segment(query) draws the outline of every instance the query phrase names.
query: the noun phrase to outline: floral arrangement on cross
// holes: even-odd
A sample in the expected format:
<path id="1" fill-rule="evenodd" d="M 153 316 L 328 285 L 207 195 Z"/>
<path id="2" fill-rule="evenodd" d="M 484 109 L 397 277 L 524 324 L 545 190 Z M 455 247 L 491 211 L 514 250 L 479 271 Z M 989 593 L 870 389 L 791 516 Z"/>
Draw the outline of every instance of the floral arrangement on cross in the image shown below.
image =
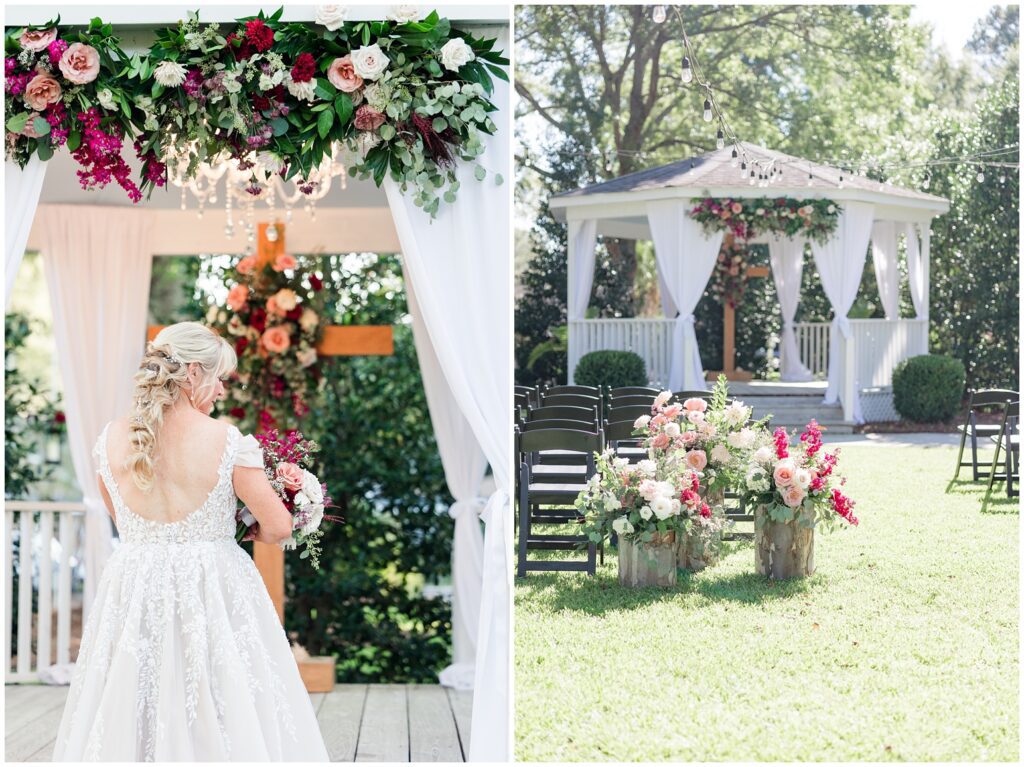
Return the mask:
<path id="1" fill-rule="evenodd" d="M 460 185 L 455 172 L 460 162 L 475 162 L 484 151 L 483 137 L 494 133 L 493 76 L 506 80 L 508 60 L 494 49 L 495 40 L 476 38 L 433 12 L 423 17 L 416 7 L 398 5 L 387 20 L 348 22 L 342 6 L 319 6 L 314 24 L 281 21 L 284 11 L 241 18 L 224 29 L 217 24 L 201 25 L 197 14 L 157 34 L 157 41 L 146 55 L 123 53 L 110 25 L 97 18 L 81 33 L 59 28 L 59 19 L 43 25 L 5 31 L 6 156 L 24 166 L 33 154 L 45 160 L 66 143 L 84 169 L 78 173 L 84 188 L 101 187 L 115 179 L 135 202 L 167 182 L 168 171 L 185 180 L 194 177 L 201 162 L 229 162 L 250 174 L 252 194 L 256 195 L 274 173 L 297 181 L 301 191 L 311 195 L 318 187 L 318 168 L 339 153 L 352 159 L 352 173 L 381 185 L 388 175 L 426 211 L 436 216 L 441 199 L 453 204 Z M 142 180 L 136 185 L 121 154 L 124 140 L 131 140 L 143 165 Z M 477 162 L 473 175 L 483 181 L 489 171 Z"/>
<path id="2" fill-rule="evenodd" d="M 820 242 L 827 240 L 836 230 L 840 208 L 829 199 L 761 198 L 717 198 L 706 196 L 687 214 L 694 220 L 700 223 L 706 233 L 724 231 L 731 236 L 724 240 L 710 288 L 714 295 L 735 309 L 745 291 L 749 260 L 749 241 L 761 234 L 773 233 L 791 237 L 799 235 Z"/>

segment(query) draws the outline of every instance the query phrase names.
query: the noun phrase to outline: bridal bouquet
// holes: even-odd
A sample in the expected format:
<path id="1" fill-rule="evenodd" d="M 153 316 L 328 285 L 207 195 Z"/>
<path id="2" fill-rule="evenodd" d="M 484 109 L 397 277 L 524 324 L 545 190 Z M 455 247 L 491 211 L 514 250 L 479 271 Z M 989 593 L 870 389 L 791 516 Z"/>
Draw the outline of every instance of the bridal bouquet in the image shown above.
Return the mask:
<path id="1" fill-rule="evenodd" d="M 752 454 L 742 482 L 742 493 L 745 503 L 752 507 L 763 507 L 770 520 L 784 523 L 796 520 L 802 527 L 813 528 L 820 522 L 831 528 L 839 517 L 851 525 L 857 525 L 859 521 L 853 512 L 854 502 L 840 490 L 846 481 L 833 472 L 838 460 L 838 450 L 830 453 L 824 450 L 819 425 L 812 419 L 800 437 L 800 446 L 790 449 L 788 432 L 780 426 L 769 439 L 766 433 Z"/>
<path id="2" fill-rule="evenodd" d="M 302 466 L 310 466 L 312 456 L 319 448 L 314 442 L 305 439 L 298 431 L 292 430 L 282 433 L 275 429 L 255 435 L 262 448 L 265 471 L 274 489 L 293 517 L 293 530 L 291 538 L 281 544 L 283 549 L 294 549 L 300 546 L 306 547 L 300 552 L 300 558 L 311 558 L 314 568 L 319 569 L 320 541 L 324 532 L 320 529 L 324 520 L 341 521 L 339 517 L 324 515 L 324 509 L 333 505 L 326 486 L 314 475 Z M 248 508 L 242 508 L 237 515 L 236 541 L 240 541 L 254 538 L 251 528 L 257 523 Z"/>

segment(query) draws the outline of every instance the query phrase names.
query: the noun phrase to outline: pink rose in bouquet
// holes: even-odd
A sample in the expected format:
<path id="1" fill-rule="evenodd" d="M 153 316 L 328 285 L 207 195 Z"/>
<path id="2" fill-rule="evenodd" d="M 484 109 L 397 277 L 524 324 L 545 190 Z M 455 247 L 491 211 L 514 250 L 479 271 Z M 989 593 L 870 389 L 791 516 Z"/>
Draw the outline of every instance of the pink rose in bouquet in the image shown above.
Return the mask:
<path id="1" fill-rule="evenodd" d="M 98 76 L 100 67 L 100 60 L 98 51 L 92 46 L 81 43 L 72 43 L 63 54 L 59 62 L 59 68 L 67 80 L 75 84 L 82 85 L 92 82 Z"/>
<path id="2" fill-rule="evenodd" d="M 48 48 L 50 44 L 56 40 L 57 36 L 57 28 L 50 28 L 43 30 L 27 30 L 20 35 L 19 42 L 23 50 L 34 52 L 38 52 Z"/>

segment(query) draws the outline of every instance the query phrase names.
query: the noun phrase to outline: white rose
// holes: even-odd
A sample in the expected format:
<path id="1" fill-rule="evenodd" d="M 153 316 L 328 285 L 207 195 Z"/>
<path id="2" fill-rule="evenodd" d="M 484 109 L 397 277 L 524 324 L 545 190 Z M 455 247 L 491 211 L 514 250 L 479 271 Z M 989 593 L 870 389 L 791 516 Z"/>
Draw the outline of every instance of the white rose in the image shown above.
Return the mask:
<path id="1" fill-rule="evenodd" d="M 289 73 L 285 78 L 285 84 L 288 91 L 291 95 L 297 99 L 311 102 L 315 100 L 316 96 L 315 92 L 316 84 L 316 80 L 310 80 L 306 82 L 297 82 L 293 81 Z"/>
<path id="2" fill-rule="evenodd" d="M 638 462 L 638 467 L 642 473 L 653 476 L 656 470 L 656 465 L 655 461 L 649 459 L 645 459 Z"/>
<path id="3" fill-rule="evenodd" d="M 300 491 L 296 493 L 293 499 L 295 506 L 300 508 L 306 506 L 310 504 L 310 499 L 304 492 Z"/>
<path id="4" fill-rule="evenodd" d="M 663 496 L 658 496 L 651 504 L 651 508 L 654 514 L 659 520 L 663 520 L 672 515 L 672 506 L 671 499 Z"/>
<path id="5" fill-rule="evenodd" d="M 653 513 L 651 507 L 646 505 L 641 507 L 639 511 L 640 517 L 646 521 L 650 519 Z"/>
<path id="6" fill-rule="evenodd" d="M 307 307 L 304 309 L 299 321 L 300 326 L 304 332 L 309 332 L 316 328 L 319 323 L 319 317 L 315 311 Z"/>
<path id="7" fill-rule="evenodd" d="M 666 390 L 659 393 L 655 399 L 653 404 L 655 408 L 660 407 L 664 405 L 671 399 L 672 395 L 671 391 Z"/>
<path id="8" fill-rule="evenodd" d="M 303 473 L 302 493 L 306 495 L 310 501 L 315 504 L 323 504 L 324 498 L 321 485 L 319 479 L 309 472 L 304 470 Z"/>
<path id="9" fill-rule="evenodd" d="M 300 367 L 304 369 L 316 363 L 318 357 L 316 349 L 312 347 L 309 347 L 298 352 L 296 358 L 299 363 Z"/>
<path id="10" fill-rule="evenodd" d="M 646 428 L 651 420 L 651 416 L 647 415 L 642 415 L 636 419 L 633 425 L 634 426 L 634 430 L 639 429 Z"/>
<path id="11" fill-rule="evenodd" d="M 108 88 L 103 88 L 97 94 L 97 101 L 107 110 L 113 110 L 117 108 L 117 106 L 112 93 Z"/>
<path id="12" fill-rule="evenodd" d="M 418 6 L 409 4 L 393 5 L 386 18 L 397 23 L 402 24 L 418 20 L 422 15 L 422 9 Z"/>
<path id="13" fill-rule="evenodd" d="M 175 61 L 165 60 L 158 65 L 154 71 L 154 77 L 159 84 L 168 87 L 178 87 L 185 81 L 187 73 L 186 68 Z"/>
<path id="14" fill-rule="evenodd" d="M 365 80 L 376 80 L 387 68 L 390 62 L 377 43 L 369 46 L 364 46 L 352 51 L 350 55 L 354 72 Z"/>
<path id="15" fill-rule="evenodd" d="M 613 459 L 612 464 L 614 468 L 618 469 L 622 469 L 626 468 L 629 464 L 629 460 L 626 458 L 618 457 Z"/>
<path id="16" fill-rule="evenodd" d="M 660 481 L 656 483 L 656 491 L 659 496 L 669 498 L 675 495 L 675 489 L 672 483 L 667 481 Z"/>
<path id="17" fill-rule="evenodd" d="M 318 529 L 323 519 L 324 512 L 324 508 L 322 504 L 314 504 L 311 509 L 306 510 L 309 515 L 309 519 L 306 524 L 301 527 L 301 532 L 308 535 Z"/>
<path id="18" fill-rule="evenodd" d="M 710 457 L 712 461 L 721 464 L 728 463 L 731 459 L 731 453 L 725 445 L 720 443 L 718 444 L 711 450 Z"/>
<path id="19" fill-rule="evenodd" d="M 634 528 L 625 515 L 614 520 L 612 524 L 613 529 L 620 537 L 634 532 Z"/>
<path id="20" fill-rule="evenodd" d="M 798 468 L 794 475 L 795 482 L 802 488 L 805 489 L 809 486 L 811 479 L 811 473 L 805 468 Z"/>
<path id="21" fill-rule="evenodd" d="M 331 31 L 339 29 L 343 24 L 347 16 L 348 10 L 346 6 L 329 4 L 317 6 L 315 14 L 315 23 L 324 27 Z"/>
<path id="22" fill-rule="evenodd" d="M 612 494 L 605 496 L 604 503 L 605 509 L 609 511 L 619 510 L 622 506 L 618 497 Z"/>
<path id="23" fill-rule="evenodd" d="M 273 297 L 279 307 L 285 311 L 290 311 L 297 306 L 297 298 L 296 294 L 293 290 L 286 288 L 281 288 Z"/>
<path id="24" fill-rule="evenodd" d="M 729 445 L 734 448 L 741 449 L 746 449 L 752 446 L 755 436 L 753 431 L 747 427 L 737 432 L 730 432 L 727 438 Z"/>
<path id="25" fill-rule="evenodd" d="M 440 59 L 443 66 L 450 71 L 456 71 L 469 62 L 475 59 L 475 55 L 471 47 L 461 38 L 456 37 L 448 41 L 440 50 Z"/>
<path id="26" fill-rule="evenodd" d="M 674 439 L 680 436 L 681 431 L 679 426 L 676 422 L 671 422 L 664 427 L 664 433 L 671 438 Z"/>
<path id="27" fill-rule="evenodd" d="M 762 446 L 755 451 L 752 457 L 754 461 L 760 464 L 767 464 L 772 460 L 773 452 L 769 446 Z"/>
<path id="28" fill-rule="evenodd" d="M 738 425 L 746 422 L 749 416 L 749 409 L 743 405 L 741 401 L 735 401 L 726 408 L 725 415 L 726 421 L 732 425 Z"/>

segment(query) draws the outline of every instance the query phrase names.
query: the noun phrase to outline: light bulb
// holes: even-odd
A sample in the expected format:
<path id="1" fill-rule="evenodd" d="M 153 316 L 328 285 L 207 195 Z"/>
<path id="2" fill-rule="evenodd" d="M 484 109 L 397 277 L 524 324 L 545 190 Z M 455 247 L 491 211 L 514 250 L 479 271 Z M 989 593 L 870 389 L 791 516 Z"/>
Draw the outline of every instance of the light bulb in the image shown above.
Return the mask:
<path id="1" fill-rule="evenodd" d="M 924 189 L 928 189 L 930 184 L 930 178 L 928 174 L 926 174 L 923 178 L 922 182 L 922 186 Z"/>
<path id="2" fill-rule="evenodd" d="M 710 100 L 706 98 L 704 102 L 704 111 L 703 116 L 705 122 L 710 122 L 713 117 L 711 104 Z"/>
<path id="3" fill-rule="evenodd" d="M 808 176 L 807 185 L 809 187 L 813 185 L 813 174 L 809 174 Z"/>
<path id="4" fill-rule="evenodd" d="M 749 185 L 751 186 L 755 185 L 756 181 L 755 177 L 754 176 L 752 172 L 750 179 L 749 180 Z"/>
<path id="5" fill-rule="evenodd" d="M 844 184 L 843 174 L 840 174 L 839 177 L 838 182 L 838 186 L 839 188 L 843 188 Z"/>
<path id="6" fill-rule="evenodd" d="M 684 55 L 682 62 L 681 79 L 683 83 L 688 83 L 692 81 L 693 75 L 689 58 Z"/>
<path id="7" fill-rule="evenodd" d="M 731 167 L 736 167 L 738 163 L 738 153 L 734 147 L 731 154 Z"/>
<path id="8" fill-rule="evenodd" d="M 662 5 L 656 5 L 653 7 L 652 18 L 654 22 L 660 24 L 665 22 L 667 17 L 666 6 Z"/>
<path id="9" fill-rule="evenodd" d="M 1000 174 L 999 178 L 999 182 L 1000 184 L 1004 184 L 1006 180 L 1006 178 L 1005 174 Z"/>
<path id="10" fill-rule="evenodd" d="M 725 142 L 724 139 L 724 134 L 722 130 L 723 129 L 719 129 L 717 133 L 716 146 L 718 150 L 724 149 Z"/>
<path id="11" fill-rule="evenodd" d="M 983 171 L 979 170 L 977 174 L 976 178 L 979 183 L 983 183 L 985 180 L 985 176 Z"/>

